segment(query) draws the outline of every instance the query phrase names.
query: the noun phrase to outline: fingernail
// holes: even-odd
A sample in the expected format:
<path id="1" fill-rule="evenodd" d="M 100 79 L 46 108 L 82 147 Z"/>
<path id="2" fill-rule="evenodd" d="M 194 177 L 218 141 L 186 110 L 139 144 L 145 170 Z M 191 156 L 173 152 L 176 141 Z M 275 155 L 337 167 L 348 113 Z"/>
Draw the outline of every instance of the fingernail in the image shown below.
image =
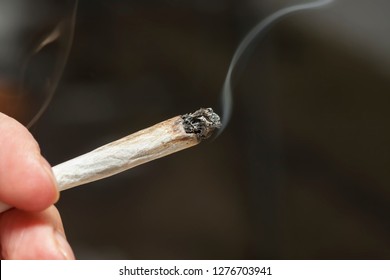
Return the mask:
<path id="1" fill-rule="evenodd" d="M 44 157 L 40 156 L 40 160 L 43 167 L 47 174 L 51 179 L 53 181 L 54 185 L 57 195 L 57 197 L 56 202 L 59 198 L 59 194 L 57 184 L 57 182 L 54 176 L 51 165 L 48 162 Z"/>
<path id="2" fill-rule="evenodd" d="M 57 246 L 58 250 L 61 254 L 64 260 L 71 260 L 75 259 L 74 253 L 73 252 L 71 248 L 64 235 L 60 232 L 56 230 L 54 235 L 57 243 Z"/>

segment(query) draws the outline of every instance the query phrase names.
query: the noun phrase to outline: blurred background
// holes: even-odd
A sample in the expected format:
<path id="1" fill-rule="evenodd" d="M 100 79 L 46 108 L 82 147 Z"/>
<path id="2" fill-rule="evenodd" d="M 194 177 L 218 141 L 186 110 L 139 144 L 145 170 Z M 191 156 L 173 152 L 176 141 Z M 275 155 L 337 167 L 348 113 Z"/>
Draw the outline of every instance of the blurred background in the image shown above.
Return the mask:
<path id="1" fill-rule="evenodd" d="M 297 12 L 280 20 L 261 36 L 250 54 L 240 61 L 238 75 L 234 76 L 234 105 L 230 122 L 219 137 L 193 148 L 136 168 L 107 179 L 63 192 L 57 205 L 62 215 L 68 238 L 78 259 L 390 259 L 390 109 L 390 2 L 383 0 L 337 0 L 332 4 L 317 10 Z M 306 1 L 272 0 L 149 0 L 79 0 L 75 14 L 76 1 L 40 0 L 0 0 L 0 110 L 27 125 L 40 144 L 44 156 L 54 165 L 116 139 L 171 117 L 205 107 L 212 107 L 221 114 L 220 93 L 234 50 L 250 29 L 262 19 L 281 8 Z"/>

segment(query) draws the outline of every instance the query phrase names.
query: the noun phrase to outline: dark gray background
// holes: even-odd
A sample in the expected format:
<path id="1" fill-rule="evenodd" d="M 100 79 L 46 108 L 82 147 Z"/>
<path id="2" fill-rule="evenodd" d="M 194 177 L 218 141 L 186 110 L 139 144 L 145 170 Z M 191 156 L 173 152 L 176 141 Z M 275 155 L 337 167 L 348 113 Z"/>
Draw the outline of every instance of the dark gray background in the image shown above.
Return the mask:
<path id="1" fill-rule="evenodd" d="M 219 137 L 196 147 L 142 166 L 113 177 L 62 193 L 58 206 L 63 218 L 68 238 L 78 258 L 87 259 L 390 259 L 390 135 L 389 131 L 390 71 L 390 5 L 388 1 L 340 0 L 322 9 L 300 12 L 287 17 L 273 26 L 258 43 L 252 54 L 240 64 L 240 75 L 235 77 L 234 106 L 231 122 Z M 105 0 L 80 0 L 74 42 L 64 74 L 52 101 L 42 118 L 31 129 L 49 162 L 54 165 L 130 133 L 176 115 L 193 111 L 203 106 L 213 107 L 220 113 L 220 91 L 233 53 L 242 38 L 261 19 L 280 8 L 303 1 L 225 0 L 202 1 L 152 0 L 111 1 Z M 64 1 L 68 6 L 60 11 L 71 11 L 71 1 Z"/>

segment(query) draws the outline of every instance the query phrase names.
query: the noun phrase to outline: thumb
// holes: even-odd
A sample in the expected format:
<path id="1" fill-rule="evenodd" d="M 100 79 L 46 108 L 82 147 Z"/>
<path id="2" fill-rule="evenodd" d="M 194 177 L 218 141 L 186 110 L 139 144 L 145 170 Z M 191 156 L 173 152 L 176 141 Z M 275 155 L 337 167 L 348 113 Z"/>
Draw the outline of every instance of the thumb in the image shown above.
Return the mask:
<path id="1" fill-rule="evenodd" d="M 30 211 L 39 211 L 48 207 L 57 201 L 59 197 L 54 176 L 48 163 L 41 155 L 38 144 L 28 130 L 22 125 L 15 120 L 1 113 L 0 114 L 0 201 L 20 209 Z"/>

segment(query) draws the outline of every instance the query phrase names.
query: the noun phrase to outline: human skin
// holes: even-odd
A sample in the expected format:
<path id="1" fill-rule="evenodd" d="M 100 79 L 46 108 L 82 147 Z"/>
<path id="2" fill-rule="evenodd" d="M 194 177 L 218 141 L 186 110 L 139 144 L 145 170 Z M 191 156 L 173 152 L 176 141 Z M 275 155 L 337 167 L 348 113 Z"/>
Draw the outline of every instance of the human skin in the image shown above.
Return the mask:
<path id="1" fill-rule="evenodd" d="M 56 187 L 56 182 L 49 164 L 41 155 L 39 145 L 27 129 L 15 120 L 5 115 L 0 112 L 0 201 L 15 207 L 0 214 L 0 246 L 2 259 L 75 259 L 71 248 L 66 239 L 60 215 L 53 204 L 59 199 L 59 193 Z"/>

